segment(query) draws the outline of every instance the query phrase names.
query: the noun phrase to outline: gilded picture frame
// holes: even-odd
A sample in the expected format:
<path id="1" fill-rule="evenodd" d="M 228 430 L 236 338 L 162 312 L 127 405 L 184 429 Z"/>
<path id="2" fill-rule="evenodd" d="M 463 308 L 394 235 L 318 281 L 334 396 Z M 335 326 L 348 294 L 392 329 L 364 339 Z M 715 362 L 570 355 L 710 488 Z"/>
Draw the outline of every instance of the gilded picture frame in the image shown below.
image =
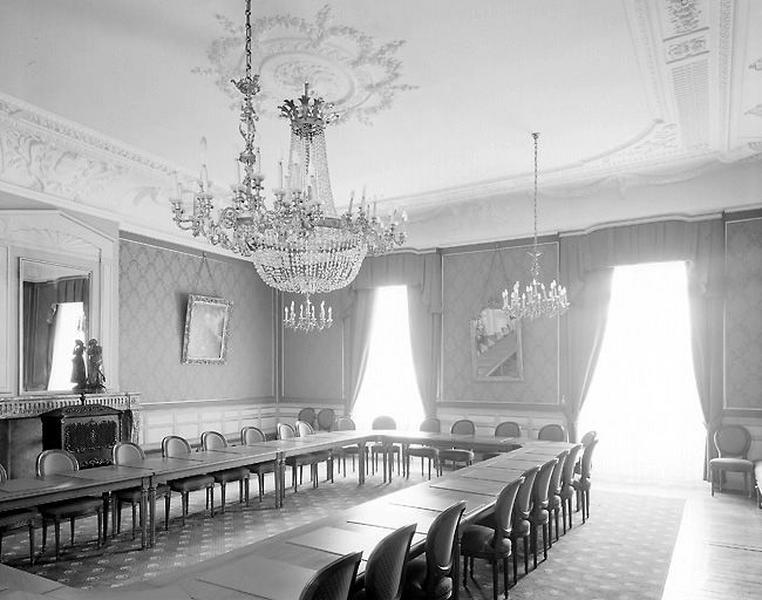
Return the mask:
<path id="1" fill-rule="evenodd" d="M 187 305 L 182 351 L 182 364 L 225 364 L 229 337 L 229 326 L 232 302 L 223 298 L 199 295 L 189 293 Z"/>

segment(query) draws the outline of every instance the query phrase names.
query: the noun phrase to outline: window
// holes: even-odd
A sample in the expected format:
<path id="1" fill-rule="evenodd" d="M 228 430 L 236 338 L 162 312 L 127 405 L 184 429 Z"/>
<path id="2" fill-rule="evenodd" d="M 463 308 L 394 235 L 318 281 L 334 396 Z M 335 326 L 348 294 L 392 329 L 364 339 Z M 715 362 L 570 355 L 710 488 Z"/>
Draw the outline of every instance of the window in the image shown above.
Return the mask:
<path id="1" fill-rule="evenodd" d="M 596 450 L 594 465 L 596 473 L 620 480 L 643 481 L 700 481 L 702 477 L 705 429 L 696 386 L 692 359 L 686 269 L 683 261 L 618 267 L 614 273 L 608 319 L 599 359 L 587 398 L 580 416 L 580 434 L 592 429 L 598 431 L 601 441 Z"/>
<path id="2" fill-rule="evenodd" d="M 352 417 L 360 428 L 369 428 L 373 419 L 381 415 L 388 415 L 395 419 L 398 428 L 416 430 L 423 419 L 424 413 L 414 369 L 410 339 L 407 292 L 406 286 L 386 286 L 377 289 L 371 327 L 369 351 L 366 368 Z"/>

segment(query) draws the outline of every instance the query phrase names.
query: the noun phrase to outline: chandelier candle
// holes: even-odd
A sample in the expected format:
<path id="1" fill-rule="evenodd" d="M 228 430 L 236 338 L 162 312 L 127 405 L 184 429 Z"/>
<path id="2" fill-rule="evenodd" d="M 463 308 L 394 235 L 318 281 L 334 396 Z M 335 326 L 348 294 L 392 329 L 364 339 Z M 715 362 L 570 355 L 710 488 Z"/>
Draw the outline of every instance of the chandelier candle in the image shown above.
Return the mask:
<path id="1" fill-rule="evenodd" d="M 282 292 L 303 294 L 306 299 L 297 318 L 293 305 L 284 311 L 283 326 L 302 332 L 324 329 L 332 324 L 331 307 L 325 312 L 323 302 L 318 316 L 309 296 L 330 292 L 347 286 L 354 280 L 366 256 L 386 253 L 406 242 L 405 212 L 381 218 L 366 208 L 364 191 L 361 211 L 353 215 L 351 206 L 343 215 L 336 212 L 330 181 L 324 130 L 339 117 L 331 104 L 311 93 L 307 83 L 300 98 L 284 101 L 279 108 L 281 116 L 289 120 L 291 133 L 290 149 L 285 174 L 283 161 L 279 162 L 279 187 L 273 191 L 274 199 L 271 207 L 265 204 L 260 148 L 254 146 L 257 116 L 254 107 L 254 96 L 260 92 L 259 75 L 251 73 L 251 0 L 246 0 L 245 20 L 245 75 L 233 83 L 242 95 L 239 130 L 245 144 L 237 159 L 242 174 L 240 183 L 232 187 L 232 197 L 213 215 L 214 199 L 210 191 L 205 163 L 192 204 L 192 215 L 185 211 L 184 190 L 178 190 L 178 198 L 172 201 L 173 220 L 180 229 L 190 230 L 194 237 L 204 237 L 212 244 L 251 260 L 258 274 L 266 284 Z"/>

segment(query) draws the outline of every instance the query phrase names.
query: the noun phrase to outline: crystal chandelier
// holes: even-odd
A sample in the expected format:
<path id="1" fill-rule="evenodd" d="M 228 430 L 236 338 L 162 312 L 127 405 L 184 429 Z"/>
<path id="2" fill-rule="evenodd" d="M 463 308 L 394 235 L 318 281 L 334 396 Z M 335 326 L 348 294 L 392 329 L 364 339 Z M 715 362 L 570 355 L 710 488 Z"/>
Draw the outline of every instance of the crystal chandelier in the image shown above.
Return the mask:
<path id="1" fill-rule="evenodd" d="M 531 281 L 522 291 L 520 282 L 516 281 L 510 293 L 506 288 L 503 292 L 503 309 L 511 319 L 528 318 L 532 320 L 542 316 L 553 317 L 562 314 L 569 308 L 569 304 L 565 287 L 553 280 L 548 287 L 542 282 L 540 260 L 542 253 L 539 248 L 538 239 L 537 212 L 538 182 L 538 148 L 539 132 L 532 133 L 534 145 L 534 178 L 533 201 L 534 230 L 533 245 L 532 250 L 528 253 L 532 260 L 530 271 Z"/>
<path id="2" fill-rule="evenodd" d="M 178 198 L 172 201 L 173 220 L 180 229 L 191 231 L 194 237 L 205 237 L 211 244 L 250 259 L 259 275 L 266 284 L 283 292 L 303 294 L 305 298 L 296 315 L 294 303 L 284 308 L 283 326 L 302 332 L 321 330 L 333 324 L 331 307 L 325 314 L 325 302 L 321 303 L 320 313 L 316 317 L 311 295 L 330 292 L 347 286 L 354 280 L 366 255 L 382 254 L 402 245 L 406 240 L 404 211 L 381 217 L 376 215 L 376 202 L 372 208 L 363 193 L 359 208 L 354 209 L 354 195 L 346 212 L 340 215 L 336 212 L 329 175 L 324 130 L 339 117 L 331 104 L 310 93 L 308 83 L 299 99 L 285 101 L 279 108 L 282 116 L 289 119 L 291 135 L 288 164 L 279 163 L 279 176 L 272 206 L 268 207 L 265 202 L 260 150 L 255 144 L 257 114 L 254 108 L 254 97 L 260 90 L 258 75 L 252 74 L 251 0 L 246 0 L 245 24 L 245 76 L 233 83 L 242 95 L 239 130 L 245 145 L 237 158 L 240 176 L 228 203 L 214 214 L 214 201 L 204 164 L 190 207 L 185 208 L 185 191 L 178 184 Z"/>

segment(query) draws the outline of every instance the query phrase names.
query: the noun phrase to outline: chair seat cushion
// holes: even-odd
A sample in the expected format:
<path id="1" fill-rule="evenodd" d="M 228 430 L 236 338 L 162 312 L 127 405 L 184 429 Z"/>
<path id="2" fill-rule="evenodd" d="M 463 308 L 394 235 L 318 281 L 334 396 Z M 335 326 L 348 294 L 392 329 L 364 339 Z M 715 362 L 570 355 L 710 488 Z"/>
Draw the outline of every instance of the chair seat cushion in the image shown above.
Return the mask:
<path id="1" fill-rule="evenodd" d="M 408 564 L 406 583 L 405 585 L 406 591 L 403 597 L 422 598 L 429 598 L 426 593 L 426 580 L 427 568 L 425 554 L 412 560 Z M 451 597 L 453 590 L 453 582 L 451 577 L 444 577 L 435 582 L 433 600 L 443 600 Z"/>
<path id="2" fill-rule="evenodd" d="M 370 445 L 371 453 L 376 453 L 386 451 L 392 453 L 400 453 L 400 446 L 393 444 L 387 444 L 378 442 Z"/>
<path id="3" fill-rule="evenodd" d="M 437 448 L 428 446 L 412 446 L 408 448 L 407 452 L 409 456 L 429 458 L 435 458 L 439 456 L 439 451 Z"/>
<path id="4" fill-rule="evenodd" d="M 218 483 L 243 480 L 249 478 L 250 472 L 246 467 L 240 467 L 217 472 L 213 473 L 214 480 Z"/>
<path id="5" fill-rule="evenodd" d="M 464 555 L 481 557 L 484 556 L 489 557 L 494 556 L 497 549 L 497 553 L 504 556 L 510 555 L 511 551 L 511 540 L 505 537 L 498 542 L 498 547 L 495 549 L 495 533 L 493 529 L 479 525 L 468 525 L 463 530 L 461 541 L 461 553 Z"/>
<path id="6" fill-rule="evenodd" d="M 168 481 L 168 484 L 171 489 L 175 491 L 184 492 L 199 490 L 214 485 L 214 477 L 207 475 L 201 475 Z"/>
<path id="7" fill-rule="evenodd" d="M 474 459 L 474 452 L 466 449 L 443 449 L 439 451 L 440 460 L 448 460 L 458 462 L 472 462 Z"/>
<path id="8" fill-rule="evenodd" d="M 39 516 L 38 511 L 22 509 L 23 510 L 18 510 L 0 513 L 0 531 L 5 530 L 9 530 L 24 527 L 36 520 Z"/>
<path id="9" fill-rule="evenodd" d="M 745 472 L 752 472 L 754 469 L 754 465 L 752 461 L 741 458 L 714 458 L 709 461 L 710 468 L 728 471 Z"/>
<path id="10" fill-rule="evenodd" d="M 141 488 L 130 488 L 132 489 L 120 490 L 115 493 L 116 498 L 121 502 L 126 503 L 132 503 L 136 504 L 140 502 L 141 494 Z M 163 497 L 170 493 L 170 489 L 168 485 L 164 484 L 159 484 L 156 488 L 156 497 Z"/>
<path id="11" fill-rule="evenodd" d="M 103 507 L 103 502 L 101 498 L 91 497 L 85 497 L 73 500 L 54 503 L 43 505 L 39 507 L 40 513 L 45 517 L 56 518 L 60 519 L 93 514 Z"/>

